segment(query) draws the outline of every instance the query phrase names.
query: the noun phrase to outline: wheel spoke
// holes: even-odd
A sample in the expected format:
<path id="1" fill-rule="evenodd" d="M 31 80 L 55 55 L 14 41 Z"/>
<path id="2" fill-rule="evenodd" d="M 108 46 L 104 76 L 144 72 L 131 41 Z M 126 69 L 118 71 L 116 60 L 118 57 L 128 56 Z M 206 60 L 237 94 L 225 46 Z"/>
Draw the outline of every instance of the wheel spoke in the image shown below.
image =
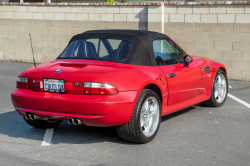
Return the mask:
<path id="1" fill-rule="evenodd" d="M 141 112 L 141 120 L 144 120 L 144 116 L 147 112 L 148 106 L 148 101 L 146 101 L 143 105 Z"/>
<path id="2" fill-rule="evenodd" d="M 140 119 L 142 121 L 144 121 L 144 114 L 141 114 Z"/>
<path id="3" fill-rule="evenodd" d="M 217 97 L 219 98 L 216 100 L 220 101 L 221 99 L 222 98 L 218 95 Z"/>
<path id="4" fill-rule="evenodd" d="M 148 118 L 145 122 L 147 130 L 148 130 L 149 126 L 149 122 Z"/>
<path id="5" fill-rule="evenodd" d="M 218 96 L 218 90 L 215 90 L 215 95 L 214 93 L 216 99 Z"/>
<path id="6" fill-rule="evenodd" d="M 223 92 L 221 89 L 218 94 L 219 97 L 222 98 Z"/>
<path id="7" fill-rule="evenodd" d="M 146 117 L 147 119 L 151 119 L 152 117 L 152 113 L 148 114 Z"/>
<path id="8" fill-rule="evenodd" d="M 223 78 L 222 81 L 221 85 L 223 88 L 226 84 L 226 82 Z"/>
<path id="9" fill-rule="evenodd" d="M 145 121 L 143 120 L 141 120 L 141 128 L 144 127 L 145 129 Z"/>
<path id="10" fill-rule="evenodd" d="M 221 85 L 222 79 L 221 81 L 221 76 L 219 74 L 218 79 L 218 84 Z"/>
<path id="11" fill-rule="evenodd" d="M 148 114 L 152 114 L 154 111 L 154 105 L 152 104 L 151 103 L 150 108 Z"/>
<path id="12" fill-rule="evenodd" d="M 154 111 L 154 115 L 156 113 L 158 109 L 158 105 L 156 104 L 154 104 L 154 109 L 153 107 Z"/>
<path id="13" fill-rule="evenodd" d="M 215 83 L 214 87 L 216 91 L 218 89 L 219 85 L 218 83 Z"/>
<path id="14" fill-rule="evenodd" d="M 151 108 L 151 114 L 156 114 L 158 109 L 158 105 L 154 102 L 156 101 L 154 101 Z"/>
<path id="15" fill-rule="evenodd" d="M 144 113 L 148 112 L 149 108 L 149 101 L 146 101 L 144 105 Z"/>

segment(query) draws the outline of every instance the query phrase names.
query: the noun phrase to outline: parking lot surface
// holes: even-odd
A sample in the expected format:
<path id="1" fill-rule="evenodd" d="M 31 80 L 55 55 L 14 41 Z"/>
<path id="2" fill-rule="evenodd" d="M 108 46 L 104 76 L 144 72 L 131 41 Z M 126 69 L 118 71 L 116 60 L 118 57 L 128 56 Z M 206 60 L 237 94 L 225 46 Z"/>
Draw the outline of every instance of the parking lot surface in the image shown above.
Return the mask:
<path id="1" fill-rule="evenodd" d="M 250 108 L 229 96 L 224 106 L 218 108 L 206 107 L 199 105 L 193 106 L 172 114 L 163 117 L 161 125 L 158 133 L 154 140 L 147 144 L 136 144 L 124 141 L 119 138 L 114 127 L 105 128 L 69 125 L 65 121 L 53 131 L 50 146 L 41 146 L 45 135 L 46 129 L 39 129 L 29 126 L 14 109 L 11 102 L 10 94 L 15 89 L 17 76 L 24 70 L 33 65 L 31 64 L 2 61 L 0 61 L 0 161 L 1 165 L 20 166 L 35 165 L 74 165 L 78 166 L 85 165 L 95 166 L 132 165 L 147 165 L 151 166 L 156 165 L 192 166 L 213 165 L 227 166 L 234 165 L 249 165 L 250 161 Z M 229 89 L 229 93 L 238 99 L 250 104 L 250 82 L 236 81 L 229 80 L 229 84 L 232 88 Z"/>

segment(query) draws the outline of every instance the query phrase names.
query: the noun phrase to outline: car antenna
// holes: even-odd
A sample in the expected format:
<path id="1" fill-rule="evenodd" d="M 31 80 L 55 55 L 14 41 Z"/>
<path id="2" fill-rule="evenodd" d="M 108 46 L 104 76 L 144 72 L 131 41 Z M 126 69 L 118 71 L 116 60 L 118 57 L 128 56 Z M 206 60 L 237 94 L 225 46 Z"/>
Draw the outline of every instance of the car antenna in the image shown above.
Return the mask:
<path id="1" fill-rule="evenodd" d="M 29 33 L 31 45 L 33 57 L 34 66 L 36 67 L 35 60 L 34 56 L 32 43 L 31 38 L 31 37 L 30 33 Z"/>

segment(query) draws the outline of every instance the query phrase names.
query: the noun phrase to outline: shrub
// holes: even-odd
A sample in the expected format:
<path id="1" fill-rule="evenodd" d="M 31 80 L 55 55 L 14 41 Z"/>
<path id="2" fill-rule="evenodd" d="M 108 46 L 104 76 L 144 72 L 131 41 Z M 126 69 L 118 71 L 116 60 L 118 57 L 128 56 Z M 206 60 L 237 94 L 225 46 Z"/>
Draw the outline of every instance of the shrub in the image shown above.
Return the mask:
<path id="1" fill-rule="evenodd" d="M 106 4 L 107 3 L 117 3 L 117 1 L 113 0 L 107 0 Z"/>

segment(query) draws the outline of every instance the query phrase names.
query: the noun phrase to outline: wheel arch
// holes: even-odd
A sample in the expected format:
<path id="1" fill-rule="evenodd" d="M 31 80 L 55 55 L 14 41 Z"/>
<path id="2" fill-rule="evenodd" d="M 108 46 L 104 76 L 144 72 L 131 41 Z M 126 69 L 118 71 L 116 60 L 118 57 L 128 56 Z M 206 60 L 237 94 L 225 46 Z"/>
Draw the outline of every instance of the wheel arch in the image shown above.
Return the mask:
<path id="1" fill-rule="evenodd" d="M 221 104 L 219 101 L 219 104 L 216 100 L 216 96 L 215 98 L 214 93 L 215 89 L 214 88 L 216 76 L 218 76 L 220 73 L 217 72 L 220 70 L 224 71 L 226 78 L 225 77 L 226 81 L 226 92 L 224 93 L 228 93 L 228 86 L 227 75 L 226 68 L 222 66 L 221 66 L 217 68 L 216 72 L 214 72 L 214 77 L 213 82 L 211 88 L 211 94 L 210 99 L 207 100 L 203 102 L 205 105 L 213 107 L 218 107 L 223 105 L 226 100 L 227 96 L 227 94 L 225 94 L 224 98 Z"/>
<path id="2" fill-rule="evenodd" d="M 160 98 L 161 104 L 163 103 L 162 100 L 163 100 L 162 97 L 163 99 L 161 89 L 160 90 L 159 86 L 153 83 L 151 83 L 147 85 L 142 89 L 150 89 L 156 92 L 159 98 Z"/>
<path id="3" fill-rule="evenodd" d="M 225 65 L 219 62 L 213 61 L 211 60 L 210 62 L 211 66 L 211 70 L 212 72 L 216 72 L 220 69 L 224 71 L 226 74 L 227 77 L 227 73 L 226 66 Z"/>
<path id="4" fill-rule="evenodd" d="M 220 69 L 224 71 L 226 74 L 227 77 L 227 72 L 225 68 L 223 67 L 219 67 L 218 70 Z"/>

